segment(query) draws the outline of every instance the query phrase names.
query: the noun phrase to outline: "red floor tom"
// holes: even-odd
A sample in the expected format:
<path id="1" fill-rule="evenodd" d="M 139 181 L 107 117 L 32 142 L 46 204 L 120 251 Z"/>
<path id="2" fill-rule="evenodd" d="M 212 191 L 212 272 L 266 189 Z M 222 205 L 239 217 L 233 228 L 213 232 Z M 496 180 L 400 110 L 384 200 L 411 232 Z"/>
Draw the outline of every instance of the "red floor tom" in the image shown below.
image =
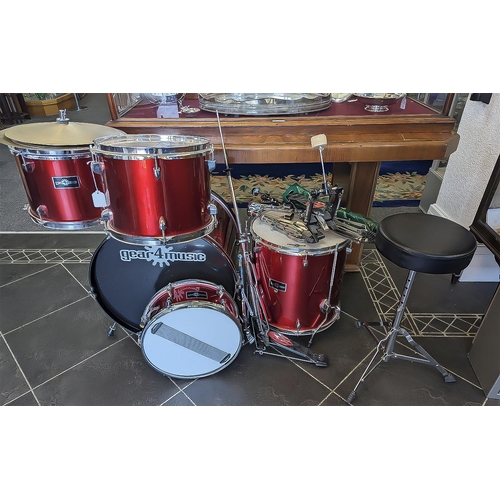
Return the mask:
<path id="1" fill-rule="evenodd" d="M 253 252 L 259 293 L 266 310 L 271 329 L 286 335 L 312 335 L 327 328 L 340 317 L 339 294 L 345 267 L 346 254 L 350 241 L 330 230 L 324 232 L 326 236 L 317 243 L 298 242 L 292 239 L 283 232 L 273 227 L 260 216 L 252 220 L 250 230 L 254 241 Z"/>

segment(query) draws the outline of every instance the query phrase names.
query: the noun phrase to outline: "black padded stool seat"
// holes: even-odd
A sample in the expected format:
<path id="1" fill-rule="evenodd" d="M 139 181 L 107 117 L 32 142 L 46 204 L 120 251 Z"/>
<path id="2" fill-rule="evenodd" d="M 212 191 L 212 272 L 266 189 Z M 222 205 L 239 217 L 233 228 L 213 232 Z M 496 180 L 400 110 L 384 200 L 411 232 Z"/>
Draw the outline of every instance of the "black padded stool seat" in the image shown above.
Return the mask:
<path id="1" fill-rule="evenodd" d="M 380 222 L 375 240 L 375 244 L 379 252 L 389 260 L 400 267 L 418 272 L 433 274 L 458 274 L 466 268 L 471 261 L 477 246 L 476 239 L 471 232 L 459 224 L 438 216 L 416 213 L 402 213 L 387 217 Z"/>
<path id="2" fill-rule="evenodd" d="M 431 365 L 439 371 L 447 382 L 455 382 L 455 377 L 443 367 L 421 346 L 413 338 L 401 325 L 407 302 L 417 272 L 433 274 L 460 274 L 470 263 L 477 246 L 476 240 L 472 233 L 457 223 L 437 216 L 417 213 L 401 213 L 384 218 L 379 224 L 375 240 L 375 244 L 380 254 L 401 268 L 408 269 L 408 275 L 396 307 L 393 321 L 366 322 L 356 321 L 356 327 L 364 326 L 377 342 L 377 349 L 354 389 L 347 398 L 347 404 L 355 399 L 359 385 L 382 362 L 388 362 L 391 358 Z M 394 353 L 397 335 L 402 335 L 420 357 Z M 383 326 L 390 329 L 386 337 L 379 341 L 371 326 Z M 380 351 L 384 352 L 381 358 L 376 364 L 376 357 Z"/>

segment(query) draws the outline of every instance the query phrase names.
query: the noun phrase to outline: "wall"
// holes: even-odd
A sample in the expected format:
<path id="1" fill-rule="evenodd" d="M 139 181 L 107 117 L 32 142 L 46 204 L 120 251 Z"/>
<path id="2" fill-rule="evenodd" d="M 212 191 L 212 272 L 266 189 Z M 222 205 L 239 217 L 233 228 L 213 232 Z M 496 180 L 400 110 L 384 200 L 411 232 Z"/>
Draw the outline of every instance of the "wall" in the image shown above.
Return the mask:
<path id="1" fill-rule="evenodd" d="M 487 104 L 467 100 L 458 129 L 460 137 L 458 148 L 450 157 L 436 202 L 428 208 L 430 214 L 446 217 L 468 228 L 472 223 L 500 152 L 500 93 L 492 94 L 491 102 Z"/>

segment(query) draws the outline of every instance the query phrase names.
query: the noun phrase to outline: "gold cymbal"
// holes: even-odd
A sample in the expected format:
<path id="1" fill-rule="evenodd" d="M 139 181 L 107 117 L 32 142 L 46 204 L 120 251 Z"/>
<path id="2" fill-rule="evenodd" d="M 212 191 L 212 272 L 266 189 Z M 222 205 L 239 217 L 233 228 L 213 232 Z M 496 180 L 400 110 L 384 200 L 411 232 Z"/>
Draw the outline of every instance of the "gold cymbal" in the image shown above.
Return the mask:
<path id="1" fill-rule="evenodd" d="M 14 142 L 21 145 L 56 146 L 78 146 L 91 145 L 95 138 L 112 135 L 126 135 L 123 131 L 102 125 L 78 122 L 70 122 L 64 123 L 57 122 L 53 123 L 36 123 L 19 125 L 9 128 L 4 131 L 5 138 L 9 139 Z"/>
<path id="2" fill-rule="evenodd" d="M 10 145 L 14 145 L 14 143 L 5 137 L 5 130 L 0 130 L 0 142 L 1 144 Z"/>

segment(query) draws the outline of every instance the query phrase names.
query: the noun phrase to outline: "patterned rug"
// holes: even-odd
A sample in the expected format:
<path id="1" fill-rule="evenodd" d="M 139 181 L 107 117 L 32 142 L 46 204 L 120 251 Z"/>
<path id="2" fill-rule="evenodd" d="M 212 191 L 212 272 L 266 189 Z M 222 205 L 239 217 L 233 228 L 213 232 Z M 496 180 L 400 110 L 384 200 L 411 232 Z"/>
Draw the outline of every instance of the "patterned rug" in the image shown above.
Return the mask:
<path id="1" fill-rule="evenodd" d="M 232 167 L 231 174 L 237 202 L 239 207 L 244 207 L 251 201 L 256 201 L 251 191 L 257 187 L 261 193 L 266 193 L 277 199 L 281 200 L 283 194 L 289 186 L 296 183 L 308 190 L 320 187 L 323 182 L 321 166 L 308 164 L 303 166 L 302 170 L 305 174 L 298 175 L 290 174 L 287 166 L 274 164 L 270 166 L 240 165 Z M 390 206 L 418 206 L 424 189 L 428 171 L 433 161 L 402 161 L 400 162 L 382 162 L 373 202 L 373 207 Z M 231 195 L 226 175 L 223 166 L 218 165 L 212 174 L 211 183 L 212 189 L 230 204 L 231 202 Z M 327 178 L 331 182 L 331 173 Z M 266 172 L 273 171 L 273 176 Z M 331 168 L 326 170 L 331 172 Z"/>

